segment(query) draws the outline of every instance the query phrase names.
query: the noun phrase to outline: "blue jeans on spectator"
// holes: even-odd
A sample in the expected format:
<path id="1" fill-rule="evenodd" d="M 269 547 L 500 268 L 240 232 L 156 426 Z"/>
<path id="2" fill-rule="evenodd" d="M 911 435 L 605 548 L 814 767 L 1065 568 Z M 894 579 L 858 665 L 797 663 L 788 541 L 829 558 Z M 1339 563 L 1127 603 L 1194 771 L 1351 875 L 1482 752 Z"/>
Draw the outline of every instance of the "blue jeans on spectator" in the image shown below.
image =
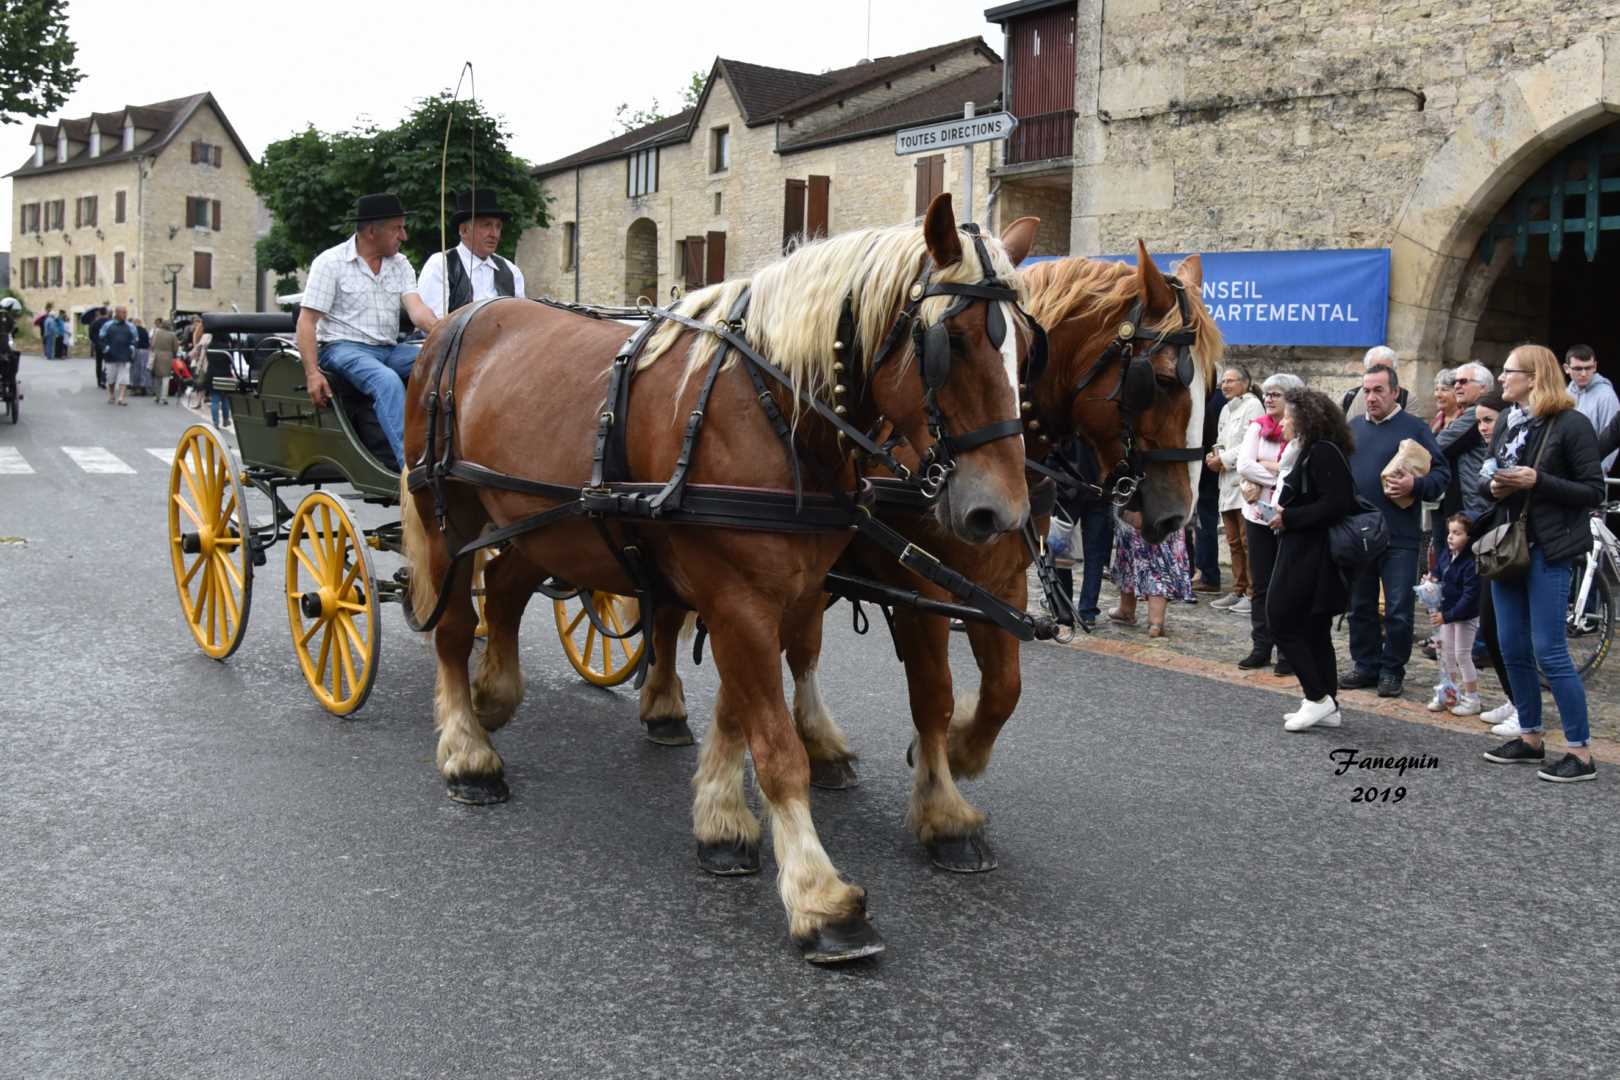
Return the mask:
<path id="1" fill-rule="evenodd" d="M 1062 568 L 1057 571 L 1059 584 L 1073 599 L 1076 617 L 1087 624 L 1095 623 L 1100 614 L 1099 599 L 1103 573 L 1111 559 L 1114 529 L 1112 513 L 1105 505 L 1080 512 L 1076 526 L 1079 533 L 1081 547 L 1078 555 L 1083 563 L 1081 588 L 1077 597 L 1074 592 L 1072 569 Z"/>
<path id="2" fill-rule="evenodd" d="M 1529 733 L 1542 731 L 1540 684 L 1537 669 L 1544 675 L 1558 708 L 1566 741 L 1572 747 L 1585 746 L 1589 740 L 1588 705 L 1584 687 L 1568 653 L 1565 619 L 1570 589 L 1572 562 L 1547 563 L 1538 544 L 1532 544 L 1530 569 L 1524 578 L 1513 582 L 1489 582 L 1496 620 L 1498 638 L 1521 728 Z"/>
<path id="3" fill-rule="evenodd" d="M 1417 549 L 1390 547 L 1376 563 L 1363 569 L 1351 583 L 1348 619 L 1351 655 L 1357 671 L 1403 680 L 1413 641 L 1413 624 L 1418 554 Z M 1381 620 L 1378 611 L 1380 581 L 1383 587 L 1385 609 Z"/>
<path id="4" fill-rule="evenodd" d="M 319 363 L 343 376 L 348 382 L 371 399 L 380 424 L 399 463 L 404 464 L 403 439 L 405 385 L 421 347 L 421 342 L 407 342 L 392 346 L 367 344 L 353 341 L 333 341 L 319 346 Z"/>
<path id="5" fill-rule="evenodd" d="M 1196 510 L 1194 563 L 1204 583 L 1213 586 L 1219 586 L 1221 582 L 1219 555 L 1219 542 L 1221 534 L 1221 521 L 1218 507 L 1219 499 L 1218 484 L 1201 484 L 1196 505 Z"/>
<path id="6" fill-rule="evenodd" d="M 232 420 L 232 416 L 229 398 L 221 391 L 210 386 L 209 393 L 210 412 L 213 425 L 217 428 L 221 427 L 221 413 L 223 412 L 224 422 L 229 424 Z"/>

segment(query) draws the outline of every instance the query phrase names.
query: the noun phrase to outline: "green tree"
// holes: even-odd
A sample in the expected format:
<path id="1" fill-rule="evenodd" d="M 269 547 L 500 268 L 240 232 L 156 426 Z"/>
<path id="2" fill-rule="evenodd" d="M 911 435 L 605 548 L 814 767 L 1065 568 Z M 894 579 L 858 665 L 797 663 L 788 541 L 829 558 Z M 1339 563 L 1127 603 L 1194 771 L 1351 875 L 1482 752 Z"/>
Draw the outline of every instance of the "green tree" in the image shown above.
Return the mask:
<path id="1" fill-rule="evenodd" d="M 633 109 L 627 102 L 619 104 L 615 109 L 614 118 L 615 123 L 623 134 L 667 118 L 670 114 L 664 111 L 656 97 L 647 107 Z M 701 69 L 692 71 L 685 87 L 681 91 L 682 110 L 695 108 L 703 93 L 708 73 Z"/>
<path id="2" fill-rule="evenodd" d="M 59 109 L 84 76 L 74 64 L 77 48 L 68 36 L 66 4 L 63 0 L 7 0 L 0 4 L 0 124 L 19 124 L 22 117 L 43 117 Z"/>
<path id="3" fill-rule="evenodd" d="M 308 265 L 319 252 L 340 243 L 353 229 L 345 222 L 359 194 L 388 191 L 397 194 L 411 214 L 404 252 L 417 268 L 439 246 L 441 155 L 444 151 L 445 124 L 453 109 L 445 177 L 444 222 L 446 243 L 453 244 L 457 236 L 448 223 L 454 208 L 454 193 L 476 185 L 499 193 L 502 206 L 513 214 L 504 231 L 499 251 L 510 259 L 524 230 L 547 224 L 544 199 L 527 163 L 510 152 L 505 125 L 470 102 L 451 102 L 448 94 L 422 99 L 401 123 L 387 130 L 370 125 L 331 135 L 311 128 L 270 144 L 250 175 L 251 183 L 276 218 L 270 232 L 257 243 L 259 266 L 286 275 Z"/>

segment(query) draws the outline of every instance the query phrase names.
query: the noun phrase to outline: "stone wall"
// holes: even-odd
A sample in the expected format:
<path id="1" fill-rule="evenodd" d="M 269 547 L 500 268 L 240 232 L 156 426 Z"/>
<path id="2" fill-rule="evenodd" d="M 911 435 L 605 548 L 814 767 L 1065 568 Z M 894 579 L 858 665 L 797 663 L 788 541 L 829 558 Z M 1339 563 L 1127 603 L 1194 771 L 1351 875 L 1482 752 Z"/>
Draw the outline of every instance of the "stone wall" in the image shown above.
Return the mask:
<path id="1" fill-rule="evenodd" d="M 578 300 L 594 303 L 625 304 L 627 238 L 632 223 L 646 217 L 656 226 L 659 297 L 668 300 L 671 287 L 684 282 L 676 246 L 683 238 L 721 231 L 727 234 L 726 276 L 750 273 L 781 255 L 785 183 L 788 178 L 830 177 L 829 231 L 911 222 L 915 211 L 914 158 L 895 156 L 892 134 L 786 154 L 777 153 L 775 125 L 748 128 L 725 81 L 715 81 L 689 142 L 660 149 L 658 191 L 641 198 L 626 197 L 626 161 L 622 158 L 578 169 L 578 218 L 575 214 L 575 171 L 545 177 L 542 185 L 551 199 L 552 227 L 525 231 L 516 254 L 531 293 L 575 300 L 575 273 L 563 267 L 564 224 L 578 220 L 579 244 Z M 731 163 L 727 171 L 710 171 L 709 134 L 720 126 L 729 126 Z M 974 201 L 981 215 L 989 193 L 989 155 L 982 146 L 975 153 Z M 963 151 L 945 151 L 944 188 L 961 199 Z"/>
<path id="2" fill-rule="evenodd" d="M 1575 59 L 1536 69 L 1560 50 L 1620 28 L 1620 2 L 1549 5 L 1522 0 L 1366 1 L 1175 0 L 1079 0 L 1076 155 L 1071 242 L 1075 254 L 1125 252 L 1140 236 L 1152 250 L 1247 250 L 1390 246 L 1396 250 L 1392 294 L 1423 291 L 1401 277 L 1442 273 L 1396 236 L 1403 213 L 1451 137 L 1475 123 L 1505 171 L 1523 145 L 1491 146 L 1492 124 L 1477 117 L 1510 80 L 1584 78 L 1593 61 Z M 1358 350 L 1242 350 L 1261 367 L 1288 367 L 1326 385 L 1347 385 L 1358 369 Z M 1414 381 L 1423 383 L 1437 361 L 1438 342 L 1408 329 L 1407 313 L 1391 310 L 1391 329 Z M 1556 85 L 1522 87 L 1521 109 L 1535 110 L 1559 92 Z M 1497 207 L 1467 205 L 1456 214 L 1488 220 Z M 1496 138 L 1519 138 L 1506 118 L 1496 125 Z M 1528 147 L 1544 161 L 1557 148 Z"/>
<path id="3" fill-rule="evenodd" d="M 42 311 L 47 301 L 74 313 L 106 302 L 138 305 L 137 270 L 139 251 L 136 209 L 140 183 L 136 163 L 126 160 L 37 176 L 18 176 L 13 179 L 13 220 L 11 224 L 12 284 L 32 312 Z M 37 233 L 20 233 L 21 206 L 60 199 L 64 202 L 64 229 Z M 23 288 L 23 259 L 39 259 L 42 282 L 46 258 L 62 258 L 62 286 Z M 98 201 L 96 226 L 75 226 L 76 199 L 95 195 Z M 96 284 L 74 286 L 76 257 L 96 255 Z M 123 224 L 114 222 L 117 193 L 125 192 L 126 218 Z M 123 253 L 125 262 L 124 281 L 114 283 L 116 254 Z"/>

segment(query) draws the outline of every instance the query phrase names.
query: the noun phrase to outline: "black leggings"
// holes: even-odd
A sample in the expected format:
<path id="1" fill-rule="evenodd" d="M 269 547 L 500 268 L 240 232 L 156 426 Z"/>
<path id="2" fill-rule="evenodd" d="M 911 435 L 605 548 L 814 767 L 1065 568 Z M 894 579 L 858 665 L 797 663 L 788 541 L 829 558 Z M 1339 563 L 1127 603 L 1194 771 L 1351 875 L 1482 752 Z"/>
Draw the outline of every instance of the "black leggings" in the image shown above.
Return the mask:
<path id="1" fill-rule="evenodd" d="M 1485 644 L 1492 667 L 1499 681 L 1503 692 L 1509 703 L 1513 704 L 1513 694 L 1507 675 L 1502 653 L 1500 647 L 1491 593 L 1491 581 L 1480 578 L 1480 634 Z"/>
<path id="2" fill-rule="evenodd" d="M 1294 669 L 1304 694 L 1311 702 L 1320 700 L 1325 696 L 1336 697 L 1338 691 L 1337 660 L 1332 638 L 1333 615 L 1306 614 L 1291 616 L 1276 612 L 1269 626 L 1278 650 Z"/>
<path id="3" fill-rule="evenodd" d="M 1277 552 L 1277 535 L 1267 526 L 1259 525 L 1245 519 L 1244 524 L 1251 585 L 1251 636 L 1254 653 L 1270 658 L 1273 648 L 1273 635 L 1268 624 L 1266 605 L 1269 587 Z"/>

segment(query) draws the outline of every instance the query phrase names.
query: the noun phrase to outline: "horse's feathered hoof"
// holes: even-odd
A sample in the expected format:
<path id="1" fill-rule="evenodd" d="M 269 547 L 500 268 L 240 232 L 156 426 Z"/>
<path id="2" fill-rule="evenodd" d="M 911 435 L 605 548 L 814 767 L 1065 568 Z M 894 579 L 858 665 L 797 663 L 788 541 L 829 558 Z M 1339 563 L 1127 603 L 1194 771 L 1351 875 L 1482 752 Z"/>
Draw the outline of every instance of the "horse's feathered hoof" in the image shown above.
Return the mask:
<path id="1" fill-rule="evenodd" d="M 644 721 L 645 735 L 648 741 L 665 746 L 692 746 L 696 741 L 685 717 L 668 718 Z"/>
<path id="2" fill-rule="evenodd" d="M 995 869 L 999 866 L 985 832 L 982 828 L 963 836 L 947 837 L 937 837 L 925 845 L 933 865 L 957 873 L 984 873 Z"/>
<path id="3" fill-rule="evenodd" d="M 490 805 L 505 802 L 510 798 L 510 791 L 501 773 L 490 775 L 468 775 L 446 779 L 447 793 L 452 800 L 471 805 Z"/>
<path id="4" fill-rule="evenodd" d="M 760 858 L 758 845 L 737 841 L 714 843 L 706 843 L 699 841 L 697 849 L 698 863 L 701 869 L 710 874 L 718 876 L 739 876 L 757 874 L 760 869 Z"/>
<path id="5" fill-rule="evenodd" d="M 797 941 L 806 961 L 820 965 L 841 964 L 880 954 L 886 947 L 880 935 L 868 918 L 863 913 L 844 921 L 828 924 L 818 929 L 812 938 Z"/>
<path id="6" fill-rule="evenodd" d="M 859 786 L 859 777 L 852 761 L 847 759 L 829 760 L 816 760 L 812 759 L 810 763 L 810 784 L 818 788 L 833 790 L 843 790 Z"/>

